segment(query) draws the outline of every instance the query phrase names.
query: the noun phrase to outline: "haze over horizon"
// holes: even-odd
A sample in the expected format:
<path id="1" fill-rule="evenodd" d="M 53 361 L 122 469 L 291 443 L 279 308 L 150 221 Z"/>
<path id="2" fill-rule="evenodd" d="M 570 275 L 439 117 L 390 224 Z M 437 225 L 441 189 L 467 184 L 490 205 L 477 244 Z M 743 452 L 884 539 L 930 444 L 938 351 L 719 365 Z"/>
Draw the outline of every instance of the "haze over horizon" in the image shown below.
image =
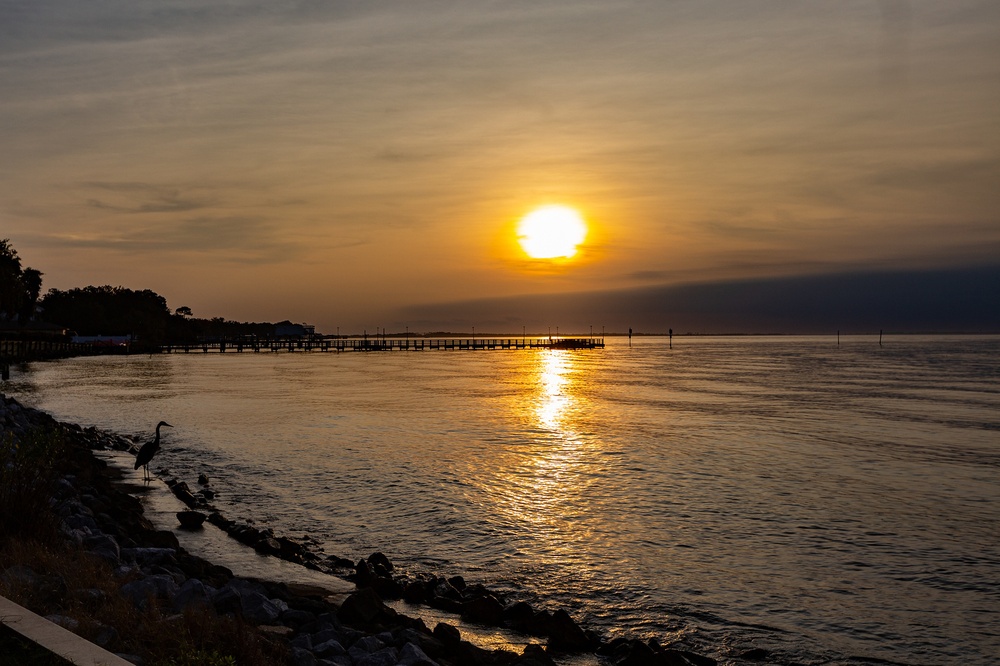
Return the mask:
<path id="1" fill-rule="evenodd" d="M 44 289 L 106 284 L 153 290 L 204 318 L 309 322 L 326 332 L 385 326 L 429 331 L 461 325 L 554 326 L 670 326 L 679 331 L 764 332 L 825 330 L 835 318 L 868 328 L 888 320 L 921 330 L 998 330 L 1000 286 L 1000 4 L 983 1 L 859 0 L 845 3 L 588 1 L 524 2 L 190 2 L 0 2 L 0 237 L 9 237 L 25 263 L 44 272 Z M 577 209 L 590 229 L 576 256 L 564 261 L 530 259 L 517 247 L 515 227 L 522 216 L 547 203 Z"/>

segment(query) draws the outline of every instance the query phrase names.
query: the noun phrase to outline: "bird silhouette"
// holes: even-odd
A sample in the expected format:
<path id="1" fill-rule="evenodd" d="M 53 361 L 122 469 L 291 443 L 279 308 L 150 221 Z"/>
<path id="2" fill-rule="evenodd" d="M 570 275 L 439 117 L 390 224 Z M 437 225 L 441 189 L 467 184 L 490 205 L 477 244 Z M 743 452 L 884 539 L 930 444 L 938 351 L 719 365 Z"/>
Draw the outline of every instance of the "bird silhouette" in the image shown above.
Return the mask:
<path id="1" fill-rule="evenodd" d="M 148 442 L 141 447 L 136 457 L 134 469 L 138 469 L 141 465 L 144 470 L 144 480 L 149 482 L 150 478 L 148 468 L 148 464 L 159 449 L 160 447 L 160 430 L 161 426 L 174 427 L 165 421 L 161 421 L 156 425 L 155 437 L 152 441 Z"/>

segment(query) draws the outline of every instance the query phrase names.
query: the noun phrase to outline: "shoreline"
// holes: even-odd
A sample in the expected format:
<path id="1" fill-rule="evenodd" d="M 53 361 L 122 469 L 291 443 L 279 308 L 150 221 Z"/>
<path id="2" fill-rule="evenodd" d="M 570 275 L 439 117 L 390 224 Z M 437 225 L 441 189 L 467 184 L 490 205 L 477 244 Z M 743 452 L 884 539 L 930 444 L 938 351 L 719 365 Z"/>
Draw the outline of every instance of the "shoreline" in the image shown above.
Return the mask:
<path id="1" fill-rule="evenodd" d="M 82 464 L 90 467 L 91 485 L 79 489 L 73 484 L 81 475 L 64 475 L 52 500 L 60 516 L 63 536 L 75 549 L 88 552 L 134 577 L 119 590 L 139 608 L 151 603 L 183 612 L 196 607 L 249 622 L 286 647 L 291 665 L 376 666 L 398 664 L 549 665 L 590 655 L 590 659 L 623 666 L 715 666 L 714 658 L 649 641 L 621 638 L 609 642 L 579 626 L 565 610 L 535 609 L 525 602 L 509 599 L 479 583 L 467 583 L 461 576 L 411 575 L 396 570 L 389 558 L 378 551 L 356 563 L 335 556 L 321 557 L 294 540 L 224 518 L 211 504 L 210 479 L 194 492 L 183 480 L 166 482 L 176 497 L 187 505 L 190 519 L 207 522 L 263 556 L 281 559 L 347 583 L 339 603 L 315 588 L 250 578 L 188 552 L 178 540 L 179 524 L 172 529 L 155 529 L 144 513 L 143 503 L 127 490 L 130 482 L 122 471 L 102 458 L 99 452 L 124 451 L 136 445 L 124 435 L 55 421 L 51 416 L 0 394 L 0 434 L 16 438 L 45 428 L 56 429 L 69 440 Z M 459 627 L 506 631 L 525 638 L 522 652 L 484 648 L 466 639 Z M 419 618 L 410 617 L 384 602 L 396 603 L 405 610 L 427 608 L 442 619 L 431 629 Z M 735 659 L 762 662 L 768 655 L 756 652 L 736 655 Z M 10 566 L 0 574 L 0 583 L 10 588 Z M 19 584 L 39 584 L 24 570 Z"/>

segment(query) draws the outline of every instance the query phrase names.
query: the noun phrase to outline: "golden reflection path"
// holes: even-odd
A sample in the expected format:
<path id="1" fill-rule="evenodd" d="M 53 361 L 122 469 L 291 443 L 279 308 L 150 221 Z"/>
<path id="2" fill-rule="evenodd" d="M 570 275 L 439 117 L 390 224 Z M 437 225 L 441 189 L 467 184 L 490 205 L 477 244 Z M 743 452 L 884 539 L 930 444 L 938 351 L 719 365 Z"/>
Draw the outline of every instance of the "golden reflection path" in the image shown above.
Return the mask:
<path id="1" fill-rule="evenodd" d="M 511 379 L 518 388 L 508 399 L 508 416 L 522 422 L 523 440 L 501 447 L 484 488 L 489 506 L 483 508 L 491 512 L 501 524 L 517 525 L 520 533 L 528 523 L 535 540 L 530 550 L 519 554 L 545 561 L 564 563 L 572 557 L 573 543 L 590 538 L 591 529 L 587 525 L 591 486 L 600 475 L 594 459 L 597 446 L 592 437 L 582 435 L 580 419 L 587 407 L 587 400 L 581 387 L 586 378 L 573 352 L 564 350 L 550 350 L 539 354 L 515 370 L 517 377 Z"/>

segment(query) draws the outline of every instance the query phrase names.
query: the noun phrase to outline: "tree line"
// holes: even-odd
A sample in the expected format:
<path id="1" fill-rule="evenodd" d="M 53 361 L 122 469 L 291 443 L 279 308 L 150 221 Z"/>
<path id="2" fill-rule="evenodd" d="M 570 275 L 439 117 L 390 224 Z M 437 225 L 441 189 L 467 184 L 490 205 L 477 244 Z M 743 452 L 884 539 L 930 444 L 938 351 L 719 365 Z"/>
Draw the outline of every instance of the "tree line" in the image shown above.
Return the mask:
<path id="1" fill-rule="evenodd" d="M 38 329 L 31 324 L 42 320 L 81 336 L 118 335 L 132 335 L 141 346 L 154 347 L 163 344 L 185 344 L 213 338 L 247 336 L 269 337 L 274 335 L 275 324 L 230 321 L 219 317 L 207 319 L 193 317 L 192 309 L 184 305 L 171 312 L 164 297 L 149 289 L 135 290 L 119 286 L 90 286 L 65 290 L 51 289 L 41 298 L 42 272 L 31 268 L 22 268 L 20 257 L 7 238 L 0 241 L 0 333 L 26 335 Z"/>

